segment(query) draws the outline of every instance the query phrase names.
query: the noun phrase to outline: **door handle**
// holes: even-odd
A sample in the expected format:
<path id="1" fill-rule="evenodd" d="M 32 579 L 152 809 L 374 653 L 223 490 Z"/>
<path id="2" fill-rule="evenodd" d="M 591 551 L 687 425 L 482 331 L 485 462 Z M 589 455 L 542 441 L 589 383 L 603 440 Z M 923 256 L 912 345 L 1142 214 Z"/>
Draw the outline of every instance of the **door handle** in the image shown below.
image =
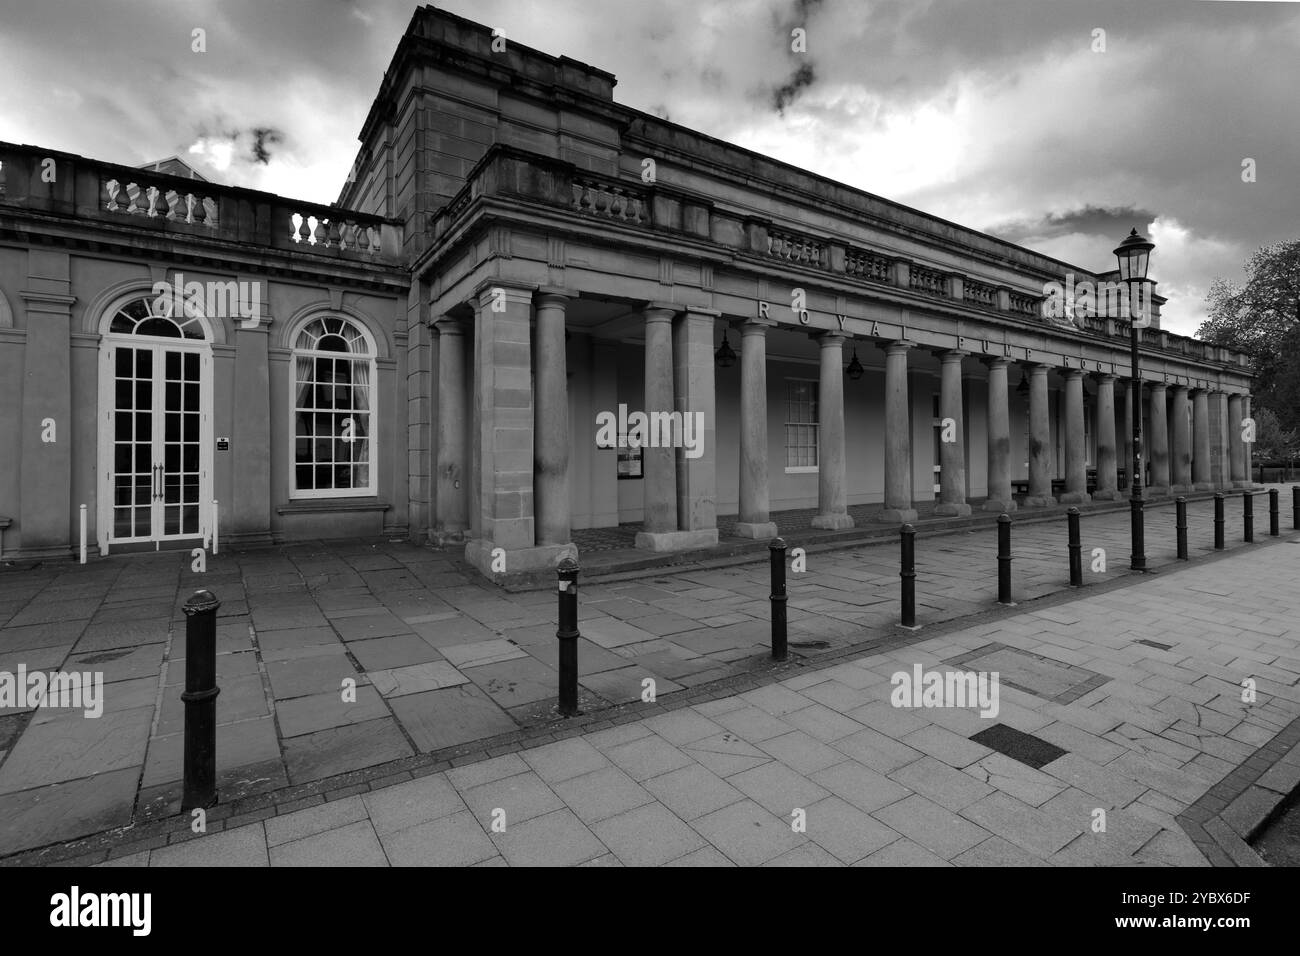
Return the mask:
<path id="1" fill-rule="evenodd" d="M 163 466 L 160 464 L 155 464 L 154 469 L 154 500 L 158 500 L 162 498 L 162 470 Z"/>

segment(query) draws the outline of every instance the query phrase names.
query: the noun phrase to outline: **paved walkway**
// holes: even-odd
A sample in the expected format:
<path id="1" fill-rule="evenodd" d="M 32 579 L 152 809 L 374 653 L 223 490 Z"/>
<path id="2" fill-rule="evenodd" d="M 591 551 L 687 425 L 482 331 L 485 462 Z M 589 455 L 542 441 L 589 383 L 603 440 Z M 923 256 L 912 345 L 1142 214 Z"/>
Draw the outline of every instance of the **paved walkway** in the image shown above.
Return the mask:
<path id="1" fill-rule="evenodd" d="M 957 630 L 727 697 L 361 793 L 210 834 L 118 858 L 111 865 L 1100 865 L 1135 864 L 1204 865 L 1205 859 L 1174 818 L 1300 715 L 1300 547 L 1282 544 L 1144 579 L 1140 583 Z M 998 714 L 984 719 L 974 708 L 892 707 L 891 676 L 919 665 L 928 670 L 997 670 L 1001 676 Z M 1256 680 L 1258 699 L 1242 704 L 1242 680 Z M 1300 775 L 1293 761 L 1287 768 L 1286 792 Z M 1093 827 L 1104 810 L 1104 833 Z"/>
<path id="2" fill-rule="evenodd" d="M 84 567 L 63 565 L 0 574 L 0 671 L 100 671 L 106 684 L 103 716 L 87 720 L 75 711 L 13 707 L 0 712 L 0 855 L 175 812 L 179 804 L 185 627 L 179 607 L 196 587 L 209 587 L 221 597 L 218 645 L 219 784 L 225 800 L 320 779 L 416 753 L 440 753 L 509 731 L 556 721 L 555 592 L 505 594 L 445 554 L 403 544 L 304 545 L 210 557 L 205 574 L 191 573 L 187 554 L 113 557 Z M 580 589 L 580 685 L 584 710 L 639 700 L 647 677 L 661 696 L 764 665 L 769 637 L 766 562 L 584 586 Z M 876 545 L 809 553 L 807 573 L 790 575 L 790 637 L 795 653 L 812 657 L 866 639 L 872 629 L 891 629 L 898 619 L 897 547 Z M 995 547 L 992 528 L 918 538 L 918 620 L 922 625 L 989 609 L 995 599 Z M 1063 521 L 1016 528 L 1014 596 L 1019 602 L 1064 588 L 1067 577 Z M 1126 575 L 1128 515 L 1085 516 L 1084 543 L 1088 582 Z M 1153 567 L 1174 561 L 1172 504 L 1150 509 L 1147 545 Z M 1210 502 L 1190 506 L 1192 554 L 1210 550 Z M 1240 506 L 1229 510 L 1228 541 L 1241 548 Z M 1256 535 L 1267 536 L 1267 497 L 1257 498 Z M 344 702 L 340 689 L 348 678 L 357 682 L 355 701 Z M 1096 546 L 1106 550 L 1106 571 L 1091 571 Z"/>

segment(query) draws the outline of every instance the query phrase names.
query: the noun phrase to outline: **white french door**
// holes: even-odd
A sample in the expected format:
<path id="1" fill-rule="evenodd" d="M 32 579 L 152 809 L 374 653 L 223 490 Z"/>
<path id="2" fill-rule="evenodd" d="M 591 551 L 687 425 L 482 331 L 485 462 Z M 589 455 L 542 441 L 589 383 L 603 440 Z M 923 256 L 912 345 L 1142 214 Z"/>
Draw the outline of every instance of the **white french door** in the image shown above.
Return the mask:
<path id="1" fill-rule="evenodd" d="M 211 520 L 211 356 L 209 346 L 134 336 L 107 340 L 101 351 L 100 398 L 100 456 L 102 481 L 98 524 L 101 549 L 106 553 L 110 544 L 160 543 L 207 537 Z"/>

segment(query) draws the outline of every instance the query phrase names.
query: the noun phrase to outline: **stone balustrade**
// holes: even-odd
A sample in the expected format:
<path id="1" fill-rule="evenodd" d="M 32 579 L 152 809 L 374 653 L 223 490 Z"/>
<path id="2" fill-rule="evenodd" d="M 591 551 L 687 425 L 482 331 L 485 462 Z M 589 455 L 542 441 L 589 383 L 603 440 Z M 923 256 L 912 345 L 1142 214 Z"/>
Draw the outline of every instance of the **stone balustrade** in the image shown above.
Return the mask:
<path id="1" fill-rule="evenodd" d="M 949 295 L 949 285 L 947 276 L 934 270 L 912 263 L 909 270 L 909 282 L 912 289 L 928 295 L 945 297 Z"/>
<path id="2" fill-rule="evenodd" d="M 0 143 L 0 205 L 102 222 L 189 239 L 217 239 L 311 255 L 321 255 L 397 264 L 402 258 L 402 225 L 394 220 L 291 199 L 259 191 L 216 184 L 14 144 Z"/>
<path id="3" fill-rule="evenodd" d="M 813 237 L 770 226 L 767 230 L 768 243 L 767 254 L 776 258 L 795 263 L 819 267 L 823 265 L 824 244 Z"/>

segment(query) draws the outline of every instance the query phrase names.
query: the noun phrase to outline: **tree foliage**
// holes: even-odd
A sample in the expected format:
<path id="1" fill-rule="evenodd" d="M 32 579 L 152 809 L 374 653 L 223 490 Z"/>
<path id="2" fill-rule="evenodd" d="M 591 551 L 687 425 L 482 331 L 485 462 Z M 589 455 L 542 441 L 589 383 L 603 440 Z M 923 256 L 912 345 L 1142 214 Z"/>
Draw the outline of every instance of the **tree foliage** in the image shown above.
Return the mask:
<path id="1" fill-rule="evenodd" d="M 1300 239 L 1264 246 L 1255 252 L 1245 266 L 1246 281 L 1241 285 L 1218 277 L 1209 290 L 1210 316 L 1197 331 L 1198 338 L 1245 352 L 1250 355 L 1256 376 L 1252 402 L 1257 410 L 1268 409 L 1275 414 L 1280 432 L 1300 429 Z"/>

